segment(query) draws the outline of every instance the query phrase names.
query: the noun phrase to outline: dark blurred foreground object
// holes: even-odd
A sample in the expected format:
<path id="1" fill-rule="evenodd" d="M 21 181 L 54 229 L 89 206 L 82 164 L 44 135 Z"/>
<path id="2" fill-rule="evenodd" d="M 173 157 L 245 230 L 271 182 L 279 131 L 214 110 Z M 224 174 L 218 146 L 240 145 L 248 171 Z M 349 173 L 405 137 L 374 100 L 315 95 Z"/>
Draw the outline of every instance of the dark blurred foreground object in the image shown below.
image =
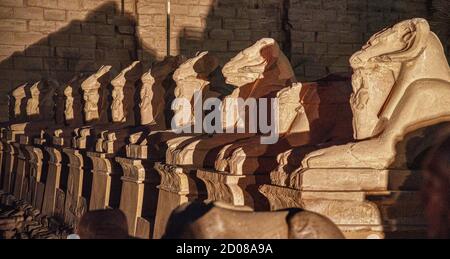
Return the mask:
<path id="1" fill-rule="evenodd" d="M 195 202 L 183 204 L 172 212 L 167 225 L 166 232 L 162 239 L 275 239 L 279 238 L 284 239 L 340 239 L 344 238 L 343 234 L 331 220 L 319 214 L 298 209 L 290 209 L 271 212 L 256 212 L 243 208 L 236 207 L 218 202 L 210 203 Z"/>
<path id="2" fill-rule="evenodd" d="M 425 213 L 428 223 L 428 238 L 450 238 L 450 216 L 449 212 L 450 202 L 450 137 L 439 144 L 435 149 L 430 152 L 430 155 L 425 162 L 425 167 L 423 181 L 423 193 L 425 208 Z"/>
<path id="3" fill-rule="evenodd" d="M 125 215 L 122 211 L 109 209 L 110 210 L 98 210 L 90 211 L 83 215 L 81 219 L 78 227 L 77 232 L 81 239 L 129 239 L 127 219 Z"/>

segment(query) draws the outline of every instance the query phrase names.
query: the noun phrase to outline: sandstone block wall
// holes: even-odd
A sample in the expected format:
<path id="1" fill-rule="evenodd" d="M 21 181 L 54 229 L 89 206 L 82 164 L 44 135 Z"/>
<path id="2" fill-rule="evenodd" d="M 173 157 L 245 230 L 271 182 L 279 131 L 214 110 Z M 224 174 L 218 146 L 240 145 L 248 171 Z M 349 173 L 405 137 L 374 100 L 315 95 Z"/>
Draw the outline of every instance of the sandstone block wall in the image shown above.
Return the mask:
<path id="1" fill-rule="evenodd" d="M 278 0 L 171 0 L 170 39 L 170 51 L 171 55 L 182 54 L 190 56 L 201 50 L 209 50 L 218 56 L 223 64 L 239 51 L 249 46 L 255 41 L 263 37 L 272 37 L 283 42 L 281 35 L 281 13 L 282 1 Z M 149 59 L 153 56 L 160 58 L 166 54 L 166 0 L 139 0 L 137 4 L 138 23 L 137 30 L 142 48 L 140 57 L 144 60 Z M 153 53 L 149 57 L 144 56 Z"/>
<path id="2" fill-rule="evenodd" d="M 68 80 L 78 72 L 93 71 L 103 64 L 112 64 L 118 69 L 128 64 L 137 58 L 136 49 L 137 44 L 134 35 L 135 21 L 132 15 L 135 11 L 134 0 L 118 0 L 112 1 L 108 0 L 0 0 L 0 65 L 0 111 L 6 111 L 7 100 L 6 93 L 23 82 L 30 82 L 38 80 L 42 77 L 53 77 L 63 82 Z M 6 120 L 6 112 L 0 112 L 0 120 Z"/>
<path id="3" fill-rule="evenodd" d="M 292 52 L 291 61 L 298 77 L 310 80 L 318 78 L 328 73 L 343 72 L 349 72 L 350 68 L 348 64 L 349 57 L 356 51 L 374 34 L 386 26 L 390 26 L 402 20 L 418 17 L 422 17 L 429 20 L 433 30 L 438 34 L 448 53 L 450 49 L 449 35 L 450 23 L 450 3 L 446 0 L 290 0 L 289 13 L 289 19 L 291 26 L 291 36 Z"/>
<path id="4" fill-rule="evenodd" d="M 386 26 L 391 25 L 401 20 L 417 16 L 429 19 L 434 31 L 438 31 L 442 42 L 447 44 L 446 49 L 450 49 L 449 34 L 448 0 L 239 0 L 171 0 L 170 39 L 170 53 L 190 56 L 201 50 L 209 50 L 218 56 L 223 64 L 239 51 L 262 37 L 273 37 L 278 41 L 291 61 L 298 77 L 301 81 L 318 79 L 328 73 L 349 71 L 348 58 L 356 50 L 375 32 Z M 7 93 L 20 83 L 38 80 L 42 77 L 53 77 L 63 82 L 79 72 L 96 70 L 101 64 L 111 64 L 117 71 L 137 59 L 149 62 L 163 58 L 167 52 L 166 0 L 0 0 L 0 111 L 7 111 Z M 0 112 L 0 121 L 6 120 L 6 112 Z"/>

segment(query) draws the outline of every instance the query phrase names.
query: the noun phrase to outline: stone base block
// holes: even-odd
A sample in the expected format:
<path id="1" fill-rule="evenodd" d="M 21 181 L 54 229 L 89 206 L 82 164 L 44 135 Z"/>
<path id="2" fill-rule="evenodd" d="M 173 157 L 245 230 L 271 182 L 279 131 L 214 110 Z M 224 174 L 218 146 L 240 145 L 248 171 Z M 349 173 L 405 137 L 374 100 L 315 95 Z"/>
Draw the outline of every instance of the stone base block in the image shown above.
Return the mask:
<path id="1" fill-rule="evenodd" d="M 167 222 L 173 210 L 183 203 L 198 200 L 202 201 L 206 199 L 206 187 L 203 181 L 198 178 L 196 169 L 186 167 L 169 165 L 159 163 L 155 163 L 155 168 L 161 177 L 161 182 L 158 187 L 159 189 L 158 202 L 155 221 L 155 227 L 153 237 L 157 239 L 162 237 L 165 231 Z"/>
<path id="2" fill-rule="evenodd" d="M 156 187 L 160 182 L 160 175 L 151 167 L 154 163 L 148 160 L 131 159 L 119 157 L 116 157 L 116 161 L 121 165 L 123 171 L 122 182 L 122 187 L 120 205 L 120 209 L 126 214 L 128 221 L 129 234 L 136 237 L 139 229 L 139 234 L 149 236 L 149 233 L 146 233 L 147 229 L 150 231 L 150 224 L 154 223 L 147 220 L 148 224 L 144 222 L 144 218 L 155 218 L 158 198 L 158 190 Z M 145 231 L 140 230 L 138 224 L 141 224 Z"/>
<path id="3" fill-rule="evenodd" d="M 122 184 L 121 179 L 122 173 L 120 167 L 116 162 L 113 155 L 109 154 L 94 152 L 88 152 L 87 155 L 92 161 L 93 168 L 92 171 L 93 176 L 92 181 L 92 189 L 89 206 L 89 210 L 95 210 L 111 208 L 119 208 L 120 199 Z"/>
<path id="4" fill-rule="evenodd" d="M 420 188 L 421 178 L 421 171 L 402 170 L 386 169 L 387 170 L 367 169 L 352 169 L 340 168 L 338 169 L 306 169 L 300 172 L 295 179 L 293 186 L 293 188 L 301 190 L 320 191 L 371 191 L 394 190 L 417 190 Z"/>
<path id="5" fill-rule="evenodd" d="M 198 178 L 202 180 L 206 185 L 209 201 L 222 201 L 237 206 L 247 206 L 257 210 L 265 210 L 269 209 L 269 204 L 265 198 L 261 194 L 258 190 L 259 186 L 270 182 L 269 176 L 263 175 L 232 175 L 228 173 L 209 170 L 199 169 L 197 173 Z"/>
<path id="6" fill-rule="evenodd" d="M 396 191 L 392 192 L 386 191 L 373 193 L 369 192 L 351 191 L 331 192 L 333 191 L 304 191 L 285 187 L 270 185 L 265 185 L 260 188 L 261 193 L 267 198 L 270 204 L 271 210 L 277 210 L 295 207 L 301 208 L 319 213 L 328 217 L 339 226 L 346 236 L 353 238 L 373 238 L 396 237 L 410 237 L 409 234 L 416 236 L 424 232 L 425 226 L 421 209 L 417 197 L 420 193 L 413 191 Z"/>

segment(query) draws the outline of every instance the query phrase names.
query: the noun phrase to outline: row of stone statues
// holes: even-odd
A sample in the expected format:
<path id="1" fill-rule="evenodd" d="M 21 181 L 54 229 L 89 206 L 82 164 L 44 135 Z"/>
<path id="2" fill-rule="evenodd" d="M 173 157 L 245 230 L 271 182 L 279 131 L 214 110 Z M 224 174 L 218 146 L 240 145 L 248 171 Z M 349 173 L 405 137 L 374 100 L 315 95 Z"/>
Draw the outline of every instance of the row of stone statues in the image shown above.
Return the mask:
<path id="1" fill-rule="evenodd" d="M 64 85 L 49 79 L 22 85 L 12 91 L 10 98 L 10 121 L 2 124 L 0 154 L 2 198 L 25 200 L 43 214 L 57 219 L 67 225 L 77 227 L 81 217 L 88 211 L 118 208 L 127 216 L 129 235 L 143 238 L 161 238 L 174 224 L 168 222 L 171 214 L 179 205 L 195 201 L 218 201 L 232 206 L 260 211 L 301 208 L 322 214 L 331 219 L 347 237 L 381 237 L 406 233 L 421 233 L 424 229 L 424 222 L 417 196 L 420 184 L 421 160 L 436 138 L 446 132 L 450 118 L 450 70 L 441 44 L 424 19 L 417 18 L 401 22 L 376 34 L 350 60 L 354 75 L 331 75 L 315 82 L 298 83 L 289 62 L 273 39 L 262 39 L 238 54 L 222 67 L 214 56 L 204 51 L 189 59 L 179 56 L 156 62 L 146 72 L 138 60 L 119 72 L 105 65 L 92 75 L 80 74 Z M 260 141 L 265 131 L 235 133 L 243 126 L 248 129 L 254 123 L 251 110 L 241 110 L 232 100 L 237 98 L 248 101 L 266 98 L 276 99 L 279 105 L 267 108 L 265 113 L 277 115 L 279 139 L 275 144 L 264 144 Z M 214 98 L 222 101 L 221 114 L 240 114 L 221 122 L 221 134 L 193 131 L 177 132 L 171 127 L 194 128 L 200 126 L 196 118 L 195 103 Z M 183 109 L 171 105 L 176 98 L 183 98 L 193 104 L 187 120 Z M 264 219 L 263 212 L 254 212 L 251 217 Z M 213 233 L 206 236 L 231 236 Z M 208 113 L 203 111 L 201 115 L 204 119 Z"/>

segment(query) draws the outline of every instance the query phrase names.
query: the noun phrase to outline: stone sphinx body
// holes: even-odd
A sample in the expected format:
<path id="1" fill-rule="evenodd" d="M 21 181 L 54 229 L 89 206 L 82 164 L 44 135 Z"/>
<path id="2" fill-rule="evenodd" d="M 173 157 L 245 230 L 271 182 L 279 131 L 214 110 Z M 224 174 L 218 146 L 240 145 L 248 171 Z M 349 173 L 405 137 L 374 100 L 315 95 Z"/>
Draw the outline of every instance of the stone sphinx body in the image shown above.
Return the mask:
<path id="1" fill-rule="evenodd" d="M 121 149 L 126 143 L 128 139 L 131 144 L 140 144 L 145 145 L 145 143 L 137 143 L 146 135 L 157 130 L 166 130 L 169 126 L 167 120 L 171 119 L 170 114 L 167 109 L 167 103 L 171 103 L 175 86 L 170 77 L 185 59 L 181 55 L 174 57 L 168 57 L 163 61 L 153 63 L 149 71 L 142 75 L 141 63 L 136 62 L 121 72 L 112 83 L 115 88 L 113 91 L 113 101 L 111 106 L 112 118 L 115 123 L 104 128 L 101 132 L 102 147 L 97 149 L 98 151 L 102 150 L 109 153 Z M 138 87 L 134 88 L 138 82 L 139 79 L 143 82 L 138 92 Z M 114 147 L 111 149 L 107 147 L 108 143 L 113 143 Z M 140 101 L 136 100 L 135 96 L 137 93 L 140 97 Z M 126 90 L 126 93 L 122 93 L 121 89 Z M 125 96 L 125 100 L 121 99 Z M 127 86 L 124 89 L 123 85 Z"/>
<path id="2" fill-rule="evenodd" d="M 241 98 L 242 100 L 274 97 L 279 90 L 296 81 L 288 60 L 281 51 L 275 40 L 266 38 L 260 40 L 250 47 L 244 50 L 238 54 L 226 64 L 222 70 L 224 76 L 227 83 L 236 87 L 232 93 L 224 98 L 222 108 L 222 126 L 224 132 L 235 132 L 239 122 L 242 119 L 239 114 L 229 117 L 224 114 L 232 114 L 238 112 L 237 102 L 232 102 L 237 98 Z M 203 167 L 213 167 L 215 157 L 221 146 L 254 136 L 256 133 L 226 133 L 215 135 L 205 135 L 189 141 L 183 140 L 181 144 L 177 143 L 176 148 L 169 149 L 166 156 L 167 163 L 182 165 L 191 165 Z M 249 130 L 249 113 L 245 111 L 245 117 L 244 126 Z"/>
<path id="3" fill-rule="evenodd" d="M 206 52 L 201 52 L 196 56 L 187 60 L 176 69 L 173 75 L 173 79 L 176 83 L 176 87 L 173 91 L 173 98 L 170 97 L 171 91 L 168 92 L 165 110 L 167 113 L 169 106 L 173 111 L 172 123 L 168 121 L 170 114 L 166 119 L 167 126 L 172 127 L 170 124 L 181 129 L 189 129 L 190 132 L 195 127 L 194 112 L 194 103 L 198 101 L 211 97 L 220 97 L 221 93 L 212 88 L 211 81 L 217 80 L 219 67 L 217 58 Z M 173 150 L 180 144 L 186 141 L 188 142 L 196 138 L 197 133 L 184 133 L 178 134 L 173 129 L 171 130 L 149 135 L 147 142 L 154 147 L 155 146 L 161 144 L 166 147 L 160 147 L 169 154 Z M 179 100 L 185 103 L 189 103 L 192 107 L 187 107 L 180 105 Z M 172 102 L 174 100 L 177 102 Z"/>
<path id="4" fill-rule="evenodd" d="M 212 204 L 196 203 L 186 203 L 174 210 L 170 218 L 163 238 L 168 239 L 237 239 L 275 239 L 279 238 L 284 239 L 340 239 L 345 238 L 340 231 L 329 219 L 316 213 L 295 209 L 272 212 L 254 212 L 244 209 L 217 202 Z"/>
<path id="5" fill-rule="evenodd" d="M 278 105 L 278 112 L 279 138 L 277 143 L 268 145 L 261 143 L 259 136 L 238 141 L 223 147 L 218 154 L 215 160 L 215 169 L 219 171 L 226 171 L 232 174 L 239 175 L 257 173 L 265 173 L 275 168 L 277 164 L 277 155 L 291 148 L 320 143 L 333 140 L 349 139 L 347 132 L 352 131 L 348 127 L 351 115 L 345 104 L 350 90 L 349 83 L 345 77 L 330 76 L 319 82 L 296 84 L 283 89 L 277 93 Z M 332 115 L 341 116 L 338 122 Z"/>
<path id="6" fill-rule="evenodd" d="M 431 32 L 427 20 L 416 18 L 401 22 L 389 28 L 374 35 L 365 46 L 351 57 L 350 62 L 354 70 L 353 79 L 354 94 L 351 99 L 351 104 L 354 115 L 353 126 L 357 142 L 339 146 L 335 146 L 310 153 L 302 160 L 302 168 L 372 168 L 376 169 L 393 168 L 405 168 L 407 162 L 402 151 L 397 152 L 397 145 L 409 133 L 450 120 L 450 70 L 441 43 L 435 34 Z M 427 143 L 422 143 L 416 148 L 426 149 Z"/>

